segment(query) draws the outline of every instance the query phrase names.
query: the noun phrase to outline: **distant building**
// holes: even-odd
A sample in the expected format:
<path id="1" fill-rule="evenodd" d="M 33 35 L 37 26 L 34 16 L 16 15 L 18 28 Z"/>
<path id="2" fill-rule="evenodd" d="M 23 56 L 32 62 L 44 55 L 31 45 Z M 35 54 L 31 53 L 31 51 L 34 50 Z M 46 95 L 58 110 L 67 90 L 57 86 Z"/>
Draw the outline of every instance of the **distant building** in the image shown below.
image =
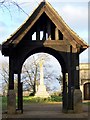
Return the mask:
<path id="1" fill-rule="evenodd" d="M 82 92 L 82 98 L 85 100 L 90 100 L 90 73 L 89 75 L 90 71 L 90 63 L 81 63 L 80 66 L 80 88 Z"/>

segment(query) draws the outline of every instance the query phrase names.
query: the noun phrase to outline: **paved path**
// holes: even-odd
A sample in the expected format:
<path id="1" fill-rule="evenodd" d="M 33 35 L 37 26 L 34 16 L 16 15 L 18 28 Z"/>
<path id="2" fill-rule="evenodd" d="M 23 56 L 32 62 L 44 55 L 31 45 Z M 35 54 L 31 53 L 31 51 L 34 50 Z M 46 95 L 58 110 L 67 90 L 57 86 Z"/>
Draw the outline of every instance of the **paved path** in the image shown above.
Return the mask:
<path id="1" fill-rule="evenodd" d="M 6 117 L 10 118 L 54 118 L 56 120 L 58 118 L 87 118 L 88 116 L 88 106 L 87 105 L 83 105 L 83 113 L 76 114 L 74 113 L 68 114 L 62 113 L 62 107 L 60 103 L 56 104 L 36 104 L 24 105 L 24 110 L 23 114 L 19 114 L 7 116 L 7 114 L 3 114 L 3 118 L 8 118 Z M 33 119 L 29 119 L 31 120 Z"/>

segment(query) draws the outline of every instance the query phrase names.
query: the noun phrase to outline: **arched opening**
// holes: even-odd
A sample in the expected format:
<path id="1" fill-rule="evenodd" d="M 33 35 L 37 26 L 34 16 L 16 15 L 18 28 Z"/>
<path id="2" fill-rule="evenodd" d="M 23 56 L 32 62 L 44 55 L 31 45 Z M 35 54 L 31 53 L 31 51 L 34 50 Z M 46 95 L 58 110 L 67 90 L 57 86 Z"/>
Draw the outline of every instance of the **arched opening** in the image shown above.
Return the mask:
<path id="1" fill-rule="evenodd" d="M 40 68 L 39 63 L 40 65 L 40 60 L 42 59 L 44 60 L 43 67 L 43 74 L 44 74 L 43 76 L 44 82 L 49 92 L 54 91 L 60 90 L 59 91 L 59 92 L 63 92 L 61 91 L 62 87 L 62 76 L 61 67 L 59 63 L 56 58 L 49 54 L 45 53 L 36 53 L 38 54 L 34 54 L 28 58 L 26 60 L 23 65 L 22 70 L 22 74 L 21 79 L 23 83 L 24 81 L 24 89 L 27 89 L 28 86 L 30 87 L 28 89 L 33 88 L 33 84 L 35 83 L 33 83 L 31 84 L 31 81 L 34 82 L 34 80 L 37 80 L 35 81 L 37 83 L 36 85 L 37 87 L 40 81 Z M 24 75 L 27 74 L 26 76 Z M 28 83 L 29 81 L 30 83 Z"/>
<path id="2" fill-rule="evenodd" d="M 67 84 L 66 84 L 66 65 L 63 58 L 62 55 L 60 55 L 60 53 L 58 53 L 58 52 L 50 48 L 45 48 L 44 46 L 43 48 L 37 48 L 37 49 L 32 50 L 32 52 L 29 52 L 26 57 L 24 58 L 23 62 L 24 61 L 22 66 L 24 66 L 25 65 L 25 61 L 28 61 L 28 64 L 30 61 L 32 61 L 33 56 L 35 57 L 35 59 L 37 59 L 37 57 L 38 55 L 41 56 L 39 55 L 41 52 L 42 54 L 46 54 L 47 53 L 47 55 L 49 55 L 51 57 L 50 59 L 48 59 L 49 64 L 51 64 L 51 66 L 54 66 L 52 67 L 52 70 L 55 70 L 55 72 L 53 72 L 53 76 L 52 75 L 53 79 L 52 82 L 51 81 L 49 82 L 48 80 L 49 83 L 47 84 L 47 82 L 45 82 L 45 85 L 47 85 L 47 91 L 49 87 L 51 87 L 52 90 L 53 88 L 57 90 L 55 92 L 58 92 L 59 93 L 59 95 L 62 95 L 62 98 L 61 99 L 63 100 L 63 107 L 60 108 L 62 108 L 65 109 L 65 107 L 67 107 L 66 103 L 67 104 L 67 100 L 66 99 L 67 99 L 67 93 L 66 92 L 67 92 L 67 88 L 66 87 L 67 87 Z M 50 70 L 51 68 L 46 67 L 48 68 L 47 73 L 49 73 L 49 71 L 52 71 Z M 40 71 L 38 72 L 38 78 L 40 78 Z M 52 92 L 53 90 L 49 91 L 49 94 L 52 94 Z M 51 86 L 48 86 L 50 84 L 50 82 L 54 84 L 51 84 Z M 34 56 L 35 55 L 35 53 L 38 53 L 38 54 L 36 54 L 36 56 Z M 45 76 L 47 81 L 47 76 Z M 50 62 L 50 59 L 51 59 L 51 62 Z M 33 73 L 36 73 L 33 71 Z M 31 67 L 33 66 L 30 65 Z M 53 58 L 52 60 L 51 58 Z M 48 76 L 50 76 L 49 74 Z M 61 79 L 63 79 L 62 81 Z M 47 66 L 47 63 L 46 66 Z M 26 59 L 28 59 L 26 60 Z M 54 63 L 54 62 L 56 62 Z M 60 65 L 62 65 L 60 66 Z M 34 69 L 34 70 L 36 70 Z M 46 73 L 44 72 L 44 73 Z M 33 78 L 34 79 L 34 77 Z M 56 77 L 54 78 L 54 77 Z M 55 79 L 57 79 L 55 80 Z M 64 86 L 62 87 L 62 86 Z M 55 87 L 57 87 L 55 88 Z M 64 90 L 62 91 L 62 90 Z M 36 61 L 36 60 L 35 60 Z M 32 62 L 31 62 L 32 63 Z M 28 65 L 27 65 L 28 66 Z M 34 67 L 33 67 L 34 68 Z M 51 74 L 51 73 L 50 73 Z M 45 79 L 45 78 L 44 78 Z M 51 78 L 52 79 L 52 78 Z M 57 86 L 58 86 L 58 87 Z M 51 93 L 50 93 L 51 92 Z"/>
<path id="3" fill-rule="evenodd" d="M 90 100 L 90 82 L 86 82 L 88 83 L 85 83 L 83 87 L 84 87 L 84 100 Z"/>
<path id="4" fill-rule="evenodd" d="M 27 103 L 37 102 L 36 99 L 37 101 L 36 97 L 35 99 L 32 99 L 36 96 L 35 95 L 38 91 L 38 87 L 40 83 L 40 68 L 39 63 L 42 58 L 43 58 L 44 61 L 43 66 L 43 70 L 44 78 L 43 76 L 45 87 L 46 87 L 46 91 L 49 93 L 50 97 L 49 99 L 43 99 L 43 98 L 45 94 L 44 92 L 42 99 L 39 101 L 39 98 L 38 101 L 39 102 L 46 102 L 46 101 L 48 102 L 52 101 L 53 102 L 60 102 L 61 105 L 62 97 L 62 83 L 63 85 L 62 76 L 63 78 L 60 64 L 56 58 L 49 54 L 42 52 L 39 53 L 37 53 L 32 55 L 28 58 L 27 58 L 22 67 L 22 71 L 21 80 L 23 83 L 23 103 L 27 98 L 27 102 L 29 98 L 29 102 Z M 39 95 L 38 97 L 40 97 Z"/>
<path id="5" fill-rule="evenodd" d="M 39 47 L 35 48 L 32 50 L 27 52 L 27 53 L 23 58 L 21 63 L 20 64 L 21 67 L 20 68 L 22 71 L 22 67 L 27 58 L 36 53 L 40 53 L 41 52 L 49 54 L 56 58 L 61 66 L 62 72 L 65 72 L 66 74 L 67 70 L 67 66 L 65 62 L 64 55 L 63 57 L 63 52 L 58 52 L 58 51 L 53 49 L 49 47 L 46 47 L 42 46 L 44 47 Z"/>

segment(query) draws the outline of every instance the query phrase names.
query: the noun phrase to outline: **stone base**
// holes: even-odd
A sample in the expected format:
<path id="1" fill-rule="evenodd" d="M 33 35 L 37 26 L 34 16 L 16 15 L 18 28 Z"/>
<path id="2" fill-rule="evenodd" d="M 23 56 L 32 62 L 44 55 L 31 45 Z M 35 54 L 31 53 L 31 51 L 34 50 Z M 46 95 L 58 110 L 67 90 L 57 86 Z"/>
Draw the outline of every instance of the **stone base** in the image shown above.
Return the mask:
<path id="1" fill-rule="evenodd" d="M 24 112 L 21 110 L 16 110 L 17 115 L 18 114 L 22 114 Z"/>
<path id="2" fill-rule="evenodd" d="M 10 90 L 8 91 L 7 102 L 7 113 L 10 114 L 15 114 L 16 112 L 16 95 L 14 90 Z"/>
<path id="3" fill-rule="evenodd" d="M 79 113 L 83 112 L 82 105 L 82 93 L 80 89 L 75 89 L 74 92 L 74 111 L 75 113 Z"/>
<path id="4" fill-rule="evenodd" d="M 39 85 L 38 90 L 35 95 L 35 97 L 46 98 L 50 97 L 49 93 L 46 91 L 46 89 L 45 85 Z"/>

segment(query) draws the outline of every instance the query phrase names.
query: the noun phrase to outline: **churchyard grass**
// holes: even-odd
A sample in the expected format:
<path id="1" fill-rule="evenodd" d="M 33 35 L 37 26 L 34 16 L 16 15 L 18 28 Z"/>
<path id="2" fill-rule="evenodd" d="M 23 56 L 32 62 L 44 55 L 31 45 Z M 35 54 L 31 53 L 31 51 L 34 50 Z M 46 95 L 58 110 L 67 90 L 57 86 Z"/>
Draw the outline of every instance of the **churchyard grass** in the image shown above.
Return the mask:
<path id="1" fill-rule="evenodd" d="M 23 97 L 24 104 L 31 103 L 44 103 L 57 102 L 61 102 L 62 101 L 62 97 L 60 96 L 53 96 L 49 98 L 39 98 L 28 96 L 27 97 Z"/>
<path id="2" fill-rule="evenodd" d="M 4 111 L 7 107 L 7 98 L 8 97 L 4 96 L 2 98 L 2 108 Z"/>
<path id="3" fill-rule="evenodd" d="M 53 103 L 57 103 L 62 102 L 62 97 L 60 96 L 53 96 L 50 98 L 44 99 L 46 98 L 37 98 L 29 96 L 24 96 L 23 99 L 23 104 L 26 105 L 34 103 L 48 103 L 46 104 L 50 103 L 48 104 Z M 3 96 L 2 99 L 2 109 L 5 110 L 7 109 L 7 97 Z M 84 102 L 86 103 L 82 103 L 88 105 L 90 106 L 90 102 Z M 17 101 L 17 98 L 16 99 Z"/>
<path id="4" fill-rule="evenodd" d="M 27 104 L 36 103 L 51 103 L 49 102 L 53 103 L 56 102 L 61 102 L 62 101 L 62 97 L 60 96 L 53 96 L 50 98 L 45 99 L 47 98 L 37 98 L 30 96 L 24 96 L 23 99 L 23 104 Z M 7 107 L 7 98 L 8 97 L 4 96 L 2 98 L 2 108 L 4 111 Z M 17 98 L 16 96 L 16 100 L 17 102 Z"/>
<path id="5" fill-rule="evenodd" d="M 86 102 L 82 103 L 90 106 L 90 101 L 88 101 Z"/>

